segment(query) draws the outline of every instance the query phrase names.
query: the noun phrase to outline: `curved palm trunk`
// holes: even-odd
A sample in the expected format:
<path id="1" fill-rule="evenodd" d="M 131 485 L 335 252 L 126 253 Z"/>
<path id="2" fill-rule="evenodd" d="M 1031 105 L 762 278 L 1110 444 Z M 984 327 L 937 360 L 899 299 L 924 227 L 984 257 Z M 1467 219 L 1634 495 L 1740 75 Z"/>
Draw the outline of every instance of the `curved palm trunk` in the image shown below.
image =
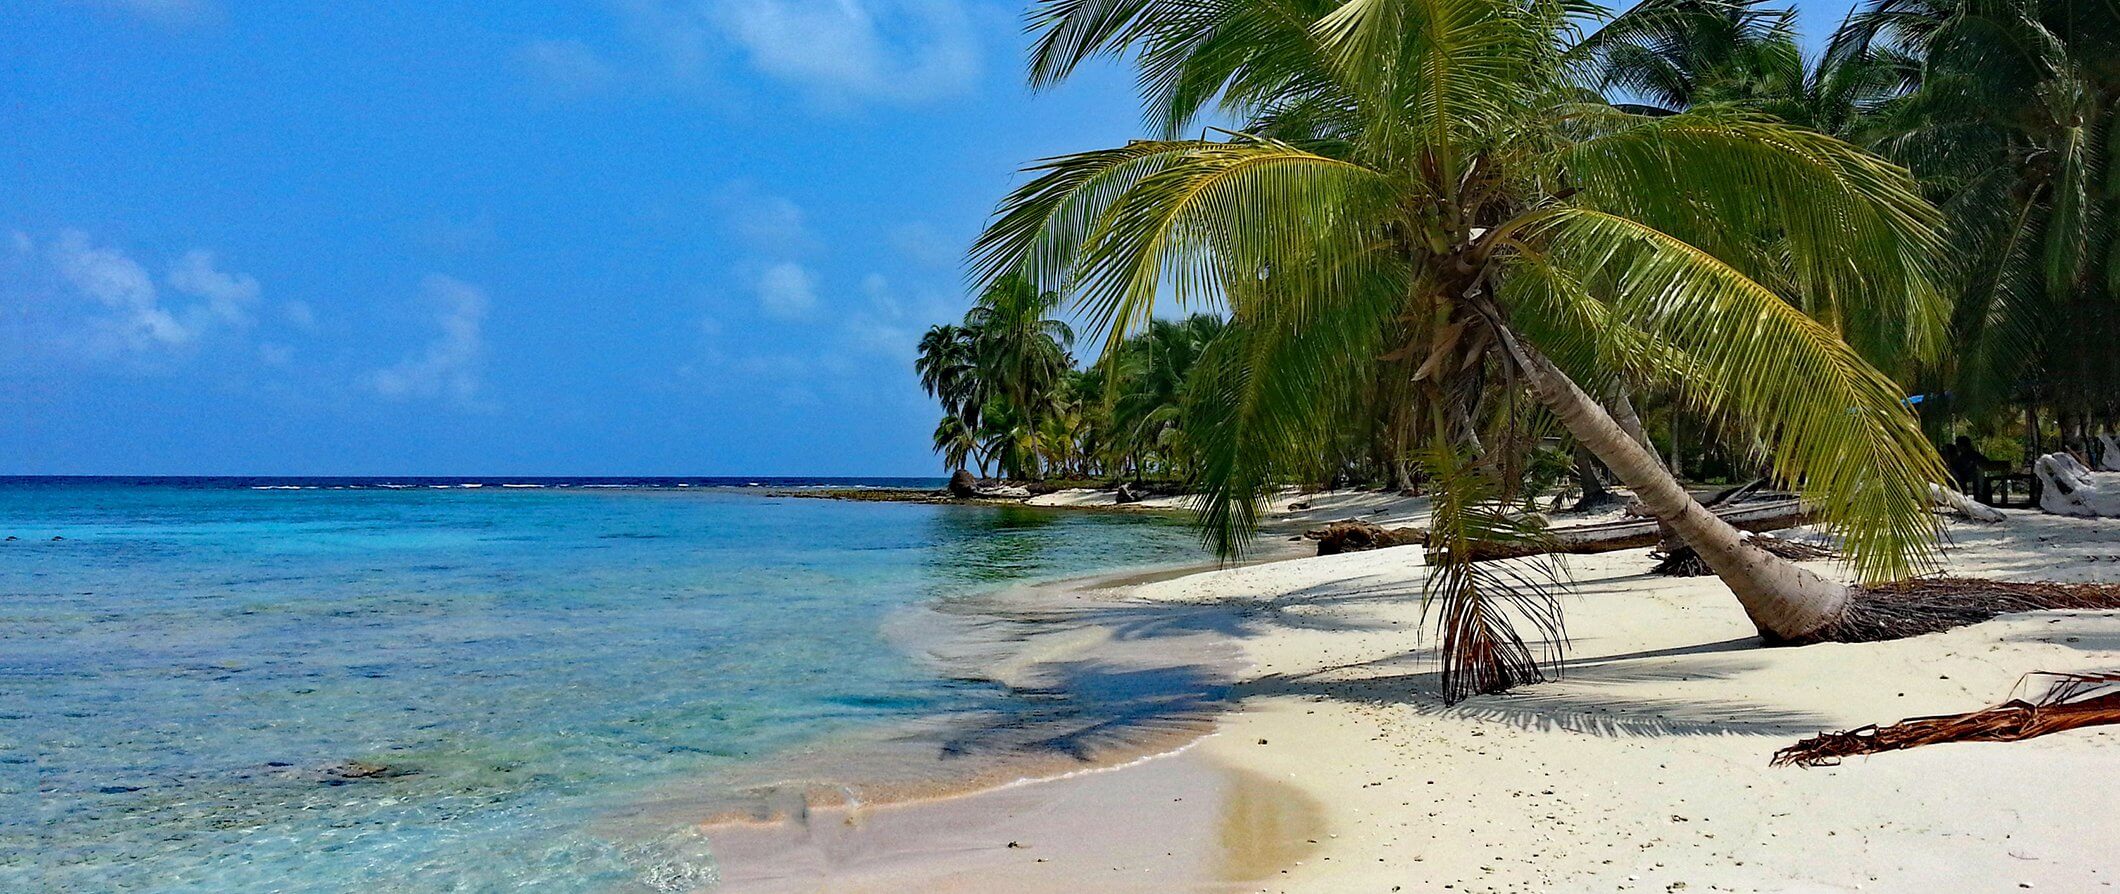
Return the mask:
<path id="1" fill-rule="evenodd" d="M 1517 358 L 1533 390 L 1577 440 L 1632 489 L 1645 508 L 1684 540 L 1735 594 L 1762 636 L 1771 641 L 1805 641 L 1842 616 L 1851 595 L 1848 585 L 1830 580 L 1747 543 L 1741 532 L 1706 509 L 1686 491 L 1657 458 L 1622 428 L 1613 416 L 1548 359 L 1510 333 L 1504 333 L 1505 344 Z"/>

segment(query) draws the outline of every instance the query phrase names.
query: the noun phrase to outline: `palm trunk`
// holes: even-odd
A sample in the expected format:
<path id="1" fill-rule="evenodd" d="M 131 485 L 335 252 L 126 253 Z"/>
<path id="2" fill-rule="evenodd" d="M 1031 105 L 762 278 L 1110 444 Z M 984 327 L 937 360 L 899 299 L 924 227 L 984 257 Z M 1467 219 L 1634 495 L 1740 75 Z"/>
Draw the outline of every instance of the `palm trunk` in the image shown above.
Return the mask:
<path id="1" fill-rule="evenodd" d="M 1582 492 L 1576 508 L 1585 509 L 1611 501 L 1611 495 L 1604 485 L 1598 471 L 1598 462 L 1587 448 L 1577 443 L 1573 452 L 1574 464 L 1581 486 Z"/>
<path id="2" fill-rule="evenodd" d="M 1631 401 L 1630 393 L 1622 386 L 1614 390 L 1611 411 L 1618 425 L 1640 445 L 1653 452 L 1654 448 L 1640 417 Z"/>
<path id="3" fill-rule="evenodd" d="M 1547 358 L 1506 331 L 1502 340 L 1523 368 L 1530 387 L 1576 439 L 1631 488 L 1646 509 L 1685 541 L 1735 594 L 1762 636 L 1771 641 L 1805 641 L 1841 617 L 1851 596 L 1848 585 L 1830 580 L 1749 544 L 1739 530 L 1712 514 L 1688 493 L 1652 453 L 1628 434 L 1611 415 Z"/>

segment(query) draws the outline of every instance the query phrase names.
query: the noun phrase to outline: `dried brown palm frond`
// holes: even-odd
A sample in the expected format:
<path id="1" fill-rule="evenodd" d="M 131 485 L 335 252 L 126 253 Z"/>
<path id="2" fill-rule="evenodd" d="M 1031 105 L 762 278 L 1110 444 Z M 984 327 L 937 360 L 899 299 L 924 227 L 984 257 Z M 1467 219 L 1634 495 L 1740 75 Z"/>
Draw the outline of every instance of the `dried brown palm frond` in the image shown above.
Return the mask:
<path id="1" fill-rule="evenodd" d="M 1452 704 L 1471 696 L 1544 681 L 1543 665 L 1558 666 L 1566 634 L 1559 598 L 1566 570 L 1535 518 L 1509 512 L 1496 479 L 1450 450 L 1440 448 L 1424 453 L 1420 460 L 1433 483 L 1433 512 L 1426 542 L 1431 573 L 1424 587 L 1423 606 L 1436 623 L 1444 700 Z M 1482 562 L 1475 551 L 1497 545 L 1523 548 L 1534 555 Z M 1516 629 L 1517 622 L 1527 623 L 1540 634 L 1536 649 Z"/>
<path id="2" fill-rule="evenodd" d="M 1961 714 L 1913 718 L 1883 727 L 1873 725 L 1842 732 L 1821 734 L 1775 752 L 1771 766 L 1834 766 L 1846 757 L 1948 742 L 1987 741 L 2015 741 L 2086 726 L 2120 723 L 2120 673 L 2092 673 L 2084 674 L 2036 672 L 2021 678 L 2014 691 L 2027 691 L 2029 683 L 2044 683 L 2038 696 L 2015 698 L 1982 710 Z"/>
<path id="3" fill-rule="evenodd" d="M 1918 578 L 1856 589 L 1842 617 L 1808 641 L 1875 642 L 1915 636 L 1980 622 L 2008 613 L 2048 610 L 2091 610 L 2120 608 L 2120 584 L 2098 583 L 2009 582 L 1956 578 Z"/>

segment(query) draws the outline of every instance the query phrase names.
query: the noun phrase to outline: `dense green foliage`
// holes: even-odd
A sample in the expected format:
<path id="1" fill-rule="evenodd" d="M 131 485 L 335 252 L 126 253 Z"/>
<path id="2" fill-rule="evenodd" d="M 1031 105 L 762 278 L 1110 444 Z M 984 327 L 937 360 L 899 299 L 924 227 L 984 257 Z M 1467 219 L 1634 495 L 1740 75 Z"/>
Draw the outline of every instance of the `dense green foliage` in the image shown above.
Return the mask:
<path id="1" fill-rule="evenodd" d="M 1241 550 L 1267 493 L 1286 484 L 1364 478 L 1405 486 L 1421 468 L 1441 485 L 1430 559 L 1453 697 L 1537 678 L 1536 661 L 1507 618 L 1559 632 L 1546 583 L 1473 568 L 1463 544 L 1511 536 L 1523 483 L 1551 472 L 1557 419 L 1584 449 L 1676 506 L 1691 502 L 1637 443 L 1635 400 L 1677 429 L 1711 442 L 1716 460 L 1800 490 L 1867 581 L 1918 572 L 1936 555 L 1928 484 L 1947 479 L 1929 439 L 1964 422 L 1985 435 L 2028 405 L 2053 407 L 2072 434 L 2115 422 L 2120 244 L 2113 233 L 2120 147 L 2120 6 L 2076 0 L 1870 0 L 1813 59 L 1801 52 L 1790 11 L 1754 0 L 1647 0 L 1616 14 L 1577 0 L 1035 0 L 1031 82 L 1051 85 L 1099 56 L 1135 66 L 1154 138 L 1043 160 L 1002 204 L 971 256 L 982 282 L 1072 303 L 1104 338 L 1102 415 L 1090 377 L 1037 394 L 983 346 L 983 322 L 936 329 L 931 357 L 968 356 L 980 384 L 952 403 L 936 441 L 950 460 L 995 457 L 1009 473 L 1150 468 L 1187 478 L 1210 543 L 1226 554 Z M 1170 332 L 1153 311 L 1171 302 L 1229 319 L 1179 352 L 1155 347 Z M 1034 462 L 1017 459 L 1006 422 L 1026 418 Z M 1174 378 L 1141 360 L 1159 349 L 1186 362 Z M 1185 138 L 1207 114 L 1237 126 Z M 1688 538 L 1736 536 L 1705 526 Z M 1907 397 L 1920 393 L 1925 433 Z"/>
<path id="2" fill-rule="evenodd" d="M 1090 368 L 1076 368 L 1071 327 L 1052 317 L 1059 300 L 1056 292 L 1036 290 L 1024 278 L 1004 276 L 991 285 L 959 324 L 933 326 L 922 338 L 915 366 L 926 389 L 945 409 L 934 434 L 935 448 L 952 470 L 975 464 L 983 474 L 992 469 L 1011 478 L 1036 480 L 1053 474 L 1073 478 L 1121 477 L 1183 478 L 1190 454 L 1182 439 L 1183 404 L 1197 360 L 1226 326 L 1218 316 L 1198 315 L 1181 320 L 1157 320 L 1142 332 L 1113 346 Z"/>

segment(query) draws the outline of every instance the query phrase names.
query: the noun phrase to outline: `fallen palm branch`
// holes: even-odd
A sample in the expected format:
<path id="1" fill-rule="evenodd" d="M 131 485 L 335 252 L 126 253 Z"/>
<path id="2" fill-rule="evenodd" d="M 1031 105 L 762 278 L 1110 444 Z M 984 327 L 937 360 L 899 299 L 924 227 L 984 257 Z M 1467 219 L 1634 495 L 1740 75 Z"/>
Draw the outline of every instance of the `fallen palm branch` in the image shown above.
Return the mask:
<path id="1" fill-rule="evenodd" d="M 1970 713 L 1913 718 L 1883 727 L 1873 725 L 1843 732 L 1821 734 L 1775 752 L 1771 766 L 1835 766 L 1846 757 L 1948 742 L 1991 742 L 2016 741 L 2087 726 L 2120 723 L 2120 673 L 2077 674 L 2037 672 L 2020 679 L 2017 689 L 2038 678 L 2049 681 L 2043 693 L 2032 699 L 2015 698 L 1998 705 Z"/>
<path id="2" fill-rule="evenodd" d="M 1651 570 L 1658 575 L 1686 577 L 1713 575 L 1713 571 L 1690 546 L 1681 544 L 1651 555 L 1659 560 Z M 1828 547 L 1761 534 L 1748 538 L 1749 542 L 1776 556 L 1793 560 L 1805 560 L 1835 558 L 1837 554 Z"/>
<path id="3" fill-rule="evenodd" d="M 2120 609 L 2120 584 L 2035 582 L 2028 583 L 1952 578 L 1919 578 L 1856 589 L 1842 617 L 1805 641 L 1876 642 L 1915 636 L 1980 622 L 2005 614 L 2031 611 Z"/>

